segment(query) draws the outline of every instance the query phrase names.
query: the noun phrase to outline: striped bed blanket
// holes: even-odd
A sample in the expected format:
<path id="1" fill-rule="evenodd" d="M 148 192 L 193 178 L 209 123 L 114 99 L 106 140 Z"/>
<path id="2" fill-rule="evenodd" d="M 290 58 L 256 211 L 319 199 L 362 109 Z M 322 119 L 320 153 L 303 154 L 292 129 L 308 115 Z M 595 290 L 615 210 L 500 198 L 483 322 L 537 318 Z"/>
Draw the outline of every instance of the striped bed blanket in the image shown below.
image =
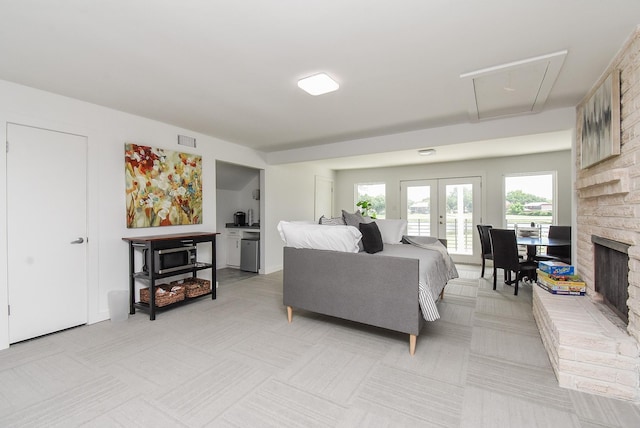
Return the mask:
<path id="1" fill-rule="evenodd" d="M 402 244 L 385 244 L 383 250 L 376 255 L 410 258 L 419 260 L 419 303 L 424 319 L 428 321 L 434 321 L 440 318 L 436 305 L 440 295 L 449 280 L 459 277 L 456 267 L 446 249 L 437 239 L 429 237 L 404 236 Z"/>

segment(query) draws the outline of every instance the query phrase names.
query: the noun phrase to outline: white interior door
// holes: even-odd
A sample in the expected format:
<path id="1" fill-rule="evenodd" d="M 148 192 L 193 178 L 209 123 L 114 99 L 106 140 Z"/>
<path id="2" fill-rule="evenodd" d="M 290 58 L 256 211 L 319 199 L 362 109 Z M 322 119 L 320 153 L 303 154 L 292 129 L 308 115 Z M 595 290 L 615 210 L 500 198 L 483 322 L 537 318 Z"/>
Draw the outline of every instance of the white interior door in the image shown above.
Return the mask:
<path id="1" fill-rule="evenodd" d="M 329 217 L 333 217 L 333 181 L 327 178 L 316 176 L 315 179 L 315 191 L 314 220 L 318 221 L 321 216 Z"/>
<path id="2" fill-rule="evenodd" d="M 9 123 L 7 129 L 8 150 L 7 155 L 7 199 L 8 243 L 9 339 L 13 343 L 86 323 L 87 319 L 86 230 L 86 183 L 87 141 L 85 137 Z"/>

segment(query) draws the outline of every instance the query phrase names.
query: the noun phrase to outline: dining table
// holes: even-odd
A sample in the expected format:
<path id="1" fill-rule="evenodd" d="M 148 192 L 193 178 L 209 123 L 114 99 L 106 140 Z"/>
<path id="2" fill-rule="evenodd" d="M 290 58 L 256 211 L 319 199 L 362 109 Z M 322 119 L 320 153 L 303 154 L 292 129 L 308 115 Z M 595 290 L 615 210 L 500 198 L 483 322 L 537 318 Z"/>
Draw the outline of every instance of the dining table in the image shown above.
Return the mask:
<path id="1" fill-rule="evenodd" d="M 518 245 L 527 245 L 527 260 L 534 260 L 535 256 L 537 253 L 537 246 L 544 246 L 548 247 L 555 246 L 571 246 L 571 240 L 569 239 L 552 238 L 542 237 L 532 237 L 517 237 L 516 241 Z"/>

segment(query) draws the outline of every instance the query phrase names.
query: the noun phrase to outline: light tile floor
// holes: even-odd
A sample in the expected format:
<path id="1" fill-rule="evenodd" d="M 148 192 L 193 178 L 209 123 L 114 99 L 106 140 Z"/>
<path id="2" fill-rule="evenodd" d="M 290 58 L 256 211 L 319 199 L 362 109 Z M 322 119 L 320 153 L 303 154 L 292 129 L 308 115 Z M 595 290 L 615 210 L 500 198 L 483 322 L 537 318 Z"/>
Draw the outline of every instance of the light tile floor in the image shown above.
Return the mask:
<path id="1" fill-rule="evenodd" d="M 438 304 L 442 319 L 427 324 L 418 338 L 416 355 L 410 357 L 406 335 L 310 313 L 297 312 L 293 323 L 288 325 L 282 301 L 282 272 L 226 281 L 221 274 L 217 300 L 205 299 L 160 313 L 154 322 L 143 312 L 121 322 L 104 321 L 17 344 L 0 353 L 0 427 L 113 427 L 246 427 L 250 426 L 349 427 L 640 427 L 640 408 L 634 404 L 559 388 L 531 314 L 531 285 L 522 286 L 518 297 L 511 287 L 501 285 L 493 292 L 490 276 L 479 280 L 479 267 L 459 266 L 461 278 L 448 284 L 444 301 Z"/>

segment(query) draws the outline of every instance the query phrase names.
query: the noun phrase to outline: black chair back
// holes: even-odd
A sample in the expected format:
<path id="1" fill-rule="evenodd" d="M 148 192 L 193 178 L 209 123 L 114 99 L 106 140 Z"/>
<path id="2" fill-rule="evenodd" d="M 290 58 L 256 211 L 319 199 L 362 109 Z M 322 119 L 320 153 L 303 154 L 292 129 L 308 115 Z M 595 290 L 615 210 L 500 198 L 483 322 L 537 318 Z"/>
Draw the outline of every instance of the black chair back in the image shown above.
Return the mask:
<path id="1" fill-rule="evenodd" d="M 479 234 L 481 245 L 481 250 L 483 256 L 492 254 L 491 241 L 489 230 L 492 229 L 492 225 L 484 225 L 478 224 L 477 227 Z"/>
<path id="2" fill-rule="evenodd" d="M 566 246 L 551 246 L 547 248 L 547 255 L 566 260 L 570 262 L 571 258 L 571 245 Z M 571 226 L 550 226 L 548 236 L 549 238 L 562 239 L 566 239 L 571 240 Z"/>
<path id="3" fill-rule="evenodd" d="M 493 255 L 493 259 L 494 267 L 516 272 L 520 270 L 520 264 L 515 231 L 510 229 L 499 229 L 493 228 L 489 230 Z"/>
<path id="4" fill-rule="evenodd" d="M 493 227 L 490 225 L 482 225 L 478 224 L 477 227 L 479 234 L 481 245 L 481 252 L 482 264 L 481 277 L 484 277 L 485 269 L 485 262 L 487 259 L 492 260 L 493 258 L 492 253 L 491 242 L 490 238 L 489 231 Z"/>
<path id="5" fill-rule="evenodd" d="M 500 268 L 504 269 L 506 284 L 514 284 L 514 294 L 518 295 L 518 289 L 519 281 L 524 277 L 525 272 L 529 280 L 535 281 L 537 263 L 528 260 L 520 261 L 518 252 L 518 248 L 515 231 L 508 229 L 497 229 L 491 228 L 490 232 L 493 255 L 493 263 L 494 267 L 493 278 L 493 289 L 496 290 L 497 274 L 497 269 Z M 511 271 L 515 272 L 515 278 L 511 282 Z"/>

